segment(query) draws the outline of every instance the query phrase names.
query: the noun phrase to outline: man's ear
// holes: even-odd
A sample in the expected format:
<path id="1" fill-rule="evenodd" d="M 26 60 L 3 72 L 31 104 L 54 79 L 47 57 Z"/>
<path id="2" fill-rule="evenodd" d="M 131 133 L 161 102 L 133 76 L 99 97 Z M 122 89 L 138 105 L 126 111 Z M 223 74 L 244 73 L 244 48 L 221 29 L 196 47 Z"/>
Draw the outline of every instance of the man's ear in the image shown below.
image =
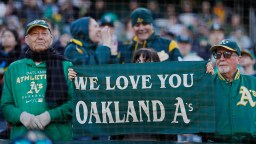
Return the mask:
<path id="1" fill-rule="evenodd" d="M 29 41 L 27 36 L 25 36 L 25 42 L 28 46 L 29 45 Z"/>
<path id="2" fill-rule="evenodd" d="M 53 43 L 53 35 L 52 34 L 50 35 L 51 37 L 50 45 L 54 44 Z"/>
<path id="3" fill-rule="evenodd" d="M 241 58 L 241 56 L 238 56 L 238 64 L 240 64 Z"/>

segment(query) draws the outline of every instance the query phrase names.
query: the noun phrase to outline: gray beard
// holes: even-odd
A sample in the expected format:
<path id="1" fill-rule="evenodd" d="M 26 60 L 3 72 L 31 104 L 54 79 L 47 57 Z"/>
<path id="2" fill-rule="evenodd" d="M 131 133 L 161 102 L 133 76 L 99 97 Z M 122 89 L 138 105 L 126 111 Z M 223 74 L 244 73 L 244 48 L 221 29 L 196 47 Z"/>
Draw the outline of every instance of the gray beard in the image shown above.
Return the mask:
<path id="1" fill-rule="evenodd" d="M 226 66 L 228 67 L 220 68 L 218 68 L 220 73 L 223 74 L 228 73 L 230 71 L 230 67 Z"/>

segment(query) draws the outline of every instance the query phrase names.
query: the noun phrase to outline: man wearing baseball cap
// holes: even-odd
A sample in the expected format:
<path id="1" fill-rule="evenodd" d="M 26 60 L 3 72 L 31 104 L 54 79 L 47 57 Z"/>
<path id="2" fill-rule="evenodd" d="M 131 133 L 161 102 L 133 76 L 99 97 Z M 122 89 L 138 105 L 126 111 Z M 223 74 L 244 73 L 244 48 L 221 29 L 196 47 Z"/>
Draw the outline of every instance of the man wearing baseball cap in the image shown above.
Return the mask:
<path id="1" fill-rule="evenodd" d="M 215 88 L 216 98 L 215 96 L 216 112 L 216 131 L 214 136 L 207 136 L 207 139 L 203 138 L 204 141 L 225 142 L 231 143 L 235 142 L 242 143 L 255 143 L 255 136 L 256 132 L 255 121 L 255 105 L 256 99 L 255 95 L 256 89 L 256 78 L 251 76 L 241 74 L 238 67 L 240 61 L 241 53 L 240 48 L 235 41 L 224 39 L 219 44 L 212 47 L 209 49 L 213 52 L 213 56 L 216 60 L 216 64 L 218 71 L 213 77 Z"/>
<path id="2" fill-rule="evenodd" d="M 131 44 L 121 50 L 121 55 L 120 59 L 121 63 L 127 63 L 131 62 L 132 54 L 133 56 L 134 51 L 139 49 L 142 48 L 147 48 L 149 47 L 154 49 L 159 55 L 161 61 L 177 61 L 182 58 L 181 54 L 178 48 L 177 49 L 177 44 L 175 41 L 171 40 L 165 39 L 155 34 L 153 25 L 153 21 L 154 21 L 151 13 L 148 9 L 144 8 L 141 7 L 136 9 L 132 12 L 130 16 L 133 29 L 135 35 L 133 39 Z"/>
<path id="3" fill-rule="evenodd" d="M 51 47 L 53 39 L 49 25 L 45 20 L 35 20 L 26 25 L 25 37 L 25 41 L 29 48 L 26 53 L 26 58 L 14 62 L 9 66 L 4 78 L 4 83 L 1 101 L 1 106 L 5 119 L 12 125 L 10 139 L 15 139 L 27 132 L 29 130 L 40 130 L 42 131 L 53 140 L 72 140 L 72 127 L 71 123 L 72 113 L 72 105 L 71 100 L 73 87 L 72 86 L 72 82 L 68 80 L 67 72 L 69 67 L 72 67 L 72 63 L 70 62 L 64 57 L 58 53 Z"/>
<path id="4" fill-rule="evenodd" d="M 242 50 L 241 53 L 241 57 L 240 64 L 243 70 L 243 73 L 247 75 L 255 76 L 256 78 L 256 72 L 254 68 L 255 61 L 255 57 L 253 53 L 247 50 Z"/>

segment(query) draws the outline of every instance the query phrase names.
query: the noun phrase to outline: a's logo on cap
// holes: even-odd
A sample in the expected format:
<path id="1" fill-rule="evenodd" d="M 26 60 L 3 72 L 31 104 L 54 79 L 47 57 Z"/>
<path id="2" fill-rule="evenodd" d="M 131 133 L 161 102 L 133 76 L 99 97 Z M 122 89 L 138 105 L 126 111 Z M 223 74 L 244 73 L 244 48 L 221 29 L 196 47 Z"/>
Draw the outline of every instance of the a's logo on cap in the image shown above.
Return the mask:
<path id="1" fill-rule="evenodd" d="M 143 19 L 142 18 L 138 18 L 137 21 L 137 23 L 139 23 L 143 22 Z"/>
<path id="2" fill-rule="evenodd" d="M 220 44 L 225 45 L 230 42 L 227 40 L 222 40 Z"/>
<path id="3" fill-rule="evenodd" d="M 30 22 L 31 26 L 33 24 L 43 23 L 47 23 L 43 20 L 34 20 L 31 24 Z"/>

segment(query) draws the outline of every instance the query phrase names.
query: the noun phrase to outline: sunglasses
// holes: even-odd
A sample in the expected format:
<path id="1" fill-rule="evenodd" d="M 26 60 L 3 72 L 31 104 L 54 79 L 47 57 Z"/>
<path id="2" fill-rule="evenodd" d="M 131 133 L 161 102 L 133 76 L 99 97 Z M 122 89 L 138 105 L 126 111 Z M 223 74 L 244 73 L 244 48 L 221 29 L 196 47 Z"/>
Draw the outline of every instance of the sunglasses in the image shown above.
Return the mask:
<path id="1" fill-rule="evenodd" d="M 223 54 L 224 59 L 225 58 L 229 58 L 234 54 L 231 52 L 227 51 L 225 52 L 221 53 L 223 52 L 215 52 L 213 53 L 213 57 L 216 59 L 220 59 L 222 54 Z"/>

